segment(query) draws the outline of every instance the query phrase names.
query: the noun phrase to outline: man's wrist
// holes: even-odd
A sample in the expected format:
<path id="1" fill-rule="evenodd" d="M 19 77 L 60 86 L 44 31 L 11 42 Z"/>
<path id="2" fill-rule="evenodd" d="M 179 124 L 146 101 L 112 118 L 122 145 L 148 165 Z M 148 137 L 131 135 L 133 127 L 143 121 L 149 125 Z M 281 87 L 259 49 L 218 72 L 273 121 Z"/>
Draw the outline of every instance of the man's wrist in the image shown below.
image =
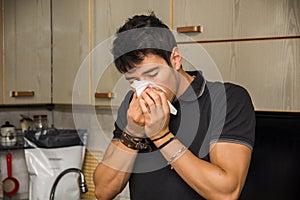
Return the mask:
<path id="1" fill-rule="evenodd" d="M 169 141 L 170 143 L 173 137 L 174 139 L 174 135 L 170 132 L 169 133 L 165 135 L 161 135 L 160 137 L 156 137 L 152 139 L 152 140 L 156 147 L 164 147 L 161 145 L 168 143 Z M 165 137 L 162 137 L 163 136 Z"/>
<path id="2" fill-rule="evenodd" d="M 127 147 L 134 150 L 148 150 L 149 152 L 151 151 L 151 147 L 149 143 L 146 139 L 147 138 L 142 138 L 133 136 L 125 132 L 122 132 L 120 140 L 121 143 Z"/>
<path id="3" fill-rule="evenodd" d="M 166 133 L 161 134 L 157 134 L 149 138 L 154 142 L 164 138 L 165 137 L 172 132 L 168 131 L 164 132 Z"/>

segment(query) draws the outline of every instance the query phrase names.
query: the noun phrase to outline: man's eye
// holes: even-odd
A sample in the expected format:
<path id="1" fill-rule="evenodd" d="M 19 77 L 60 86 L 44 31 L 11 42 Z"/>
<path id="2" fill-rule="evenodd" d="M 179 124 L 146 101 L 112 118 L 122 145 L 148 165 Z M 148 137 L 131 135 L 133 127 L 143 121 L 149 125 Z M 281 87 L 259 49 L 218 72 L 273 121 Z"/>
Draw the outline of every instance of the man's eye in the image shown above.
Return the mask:
<path id="1" fill-rule="evenodd" d="M 155 77 L 158 73 L 157 71 L 156 73 L 150 74 L 147 76 L 151 77 Z"/>
<path id="2" fill-rule="evenodd" d="M 130 84 L 134 82 L 134 81 L 138 79 L 135 78 L 126 78 L 126 79 Z"/>

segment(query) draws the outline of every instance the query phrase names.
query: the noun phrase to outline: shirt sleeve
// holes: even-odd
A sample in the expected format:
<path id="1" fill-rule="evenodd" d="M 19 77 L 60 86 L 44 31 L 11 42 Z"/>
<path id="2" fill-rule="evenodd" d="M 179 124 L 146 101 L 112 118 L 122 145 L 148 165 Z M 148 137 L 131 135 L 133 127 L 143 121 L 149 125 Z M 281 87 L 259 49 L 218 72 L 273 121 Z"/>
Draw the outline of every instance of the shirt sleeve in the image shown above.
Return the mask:
<path id="1" fill-rule="evenodd" d="M 212 118 L 214 125 L 212 129 L 210 143 L 221 142 L 231 142 L 236 143 L 243 144 L 247 146 L 252 149 L 254 145 L 255 135 L 255 114 L 253 105 L 249 94 L 246 89 L 240 86 L 228 83 L 224 85 L 226 96 L 221 102 L 219 97 L 217 101 L 212 101 L 218 105 L 216 110 L 220 113 L 224 113 L 224 117 L 213 117 Z M 214 112 L 212 110 L 212 116 L 213 116 Z M 220 95 L 223 92 L 219 92 Z"/>

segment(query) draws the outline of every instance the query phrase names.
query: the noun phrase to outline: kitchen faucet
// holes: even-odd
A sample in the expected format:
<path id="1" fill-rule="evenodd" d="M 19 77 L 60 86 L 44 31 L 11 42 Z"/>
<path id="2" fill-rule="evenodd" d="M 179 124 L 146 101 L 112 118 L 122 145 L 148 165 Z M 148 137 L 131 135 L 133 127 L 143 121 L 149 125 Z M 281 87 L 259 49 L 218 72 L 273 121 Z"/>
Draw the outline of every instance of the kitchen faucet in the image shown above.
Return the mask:
<path id="1" fill-rule="evenodd" d="M 56 187 L 61 178 L 66 174 L 71 172 L 75 172 L 79 174 L 80 177 L 79 181 L 79 185 L 81 193 L 86 193 L 88 190 L 88 186 L 87 188 L 85 177 L 83 173 L 80 169 L 76 168 L 68 168 L 60 173 L 55 180 L 51 189 L 50 197 L 49 200 L 54 200 L 55 193 Z"/>

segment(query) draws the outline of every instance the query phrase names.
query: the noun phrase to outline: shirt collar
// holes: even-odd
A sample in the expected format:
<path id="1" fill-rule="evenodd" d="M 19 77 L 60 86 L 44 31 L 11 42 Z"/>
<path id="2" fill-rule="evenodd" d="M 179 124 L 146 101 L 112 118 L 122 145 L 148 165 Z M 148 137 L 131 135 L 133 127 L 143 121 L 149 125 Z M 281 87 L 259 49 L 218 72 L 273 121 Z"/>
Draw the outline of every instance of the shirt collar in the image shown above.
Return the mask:
<path id="1" fill-rule="evenodd" d="M 206 81 L 203 76 L 201 71 L 187 71 L 188 74 L 192 76 L 195 76 L 194 80 L 192 81 L 190 85 L 186 90 L 179 98 L 180 101 L 192 101 L 196 100 L 200 97 L 201 97 L 204 91 L 206 83 Z"/>

